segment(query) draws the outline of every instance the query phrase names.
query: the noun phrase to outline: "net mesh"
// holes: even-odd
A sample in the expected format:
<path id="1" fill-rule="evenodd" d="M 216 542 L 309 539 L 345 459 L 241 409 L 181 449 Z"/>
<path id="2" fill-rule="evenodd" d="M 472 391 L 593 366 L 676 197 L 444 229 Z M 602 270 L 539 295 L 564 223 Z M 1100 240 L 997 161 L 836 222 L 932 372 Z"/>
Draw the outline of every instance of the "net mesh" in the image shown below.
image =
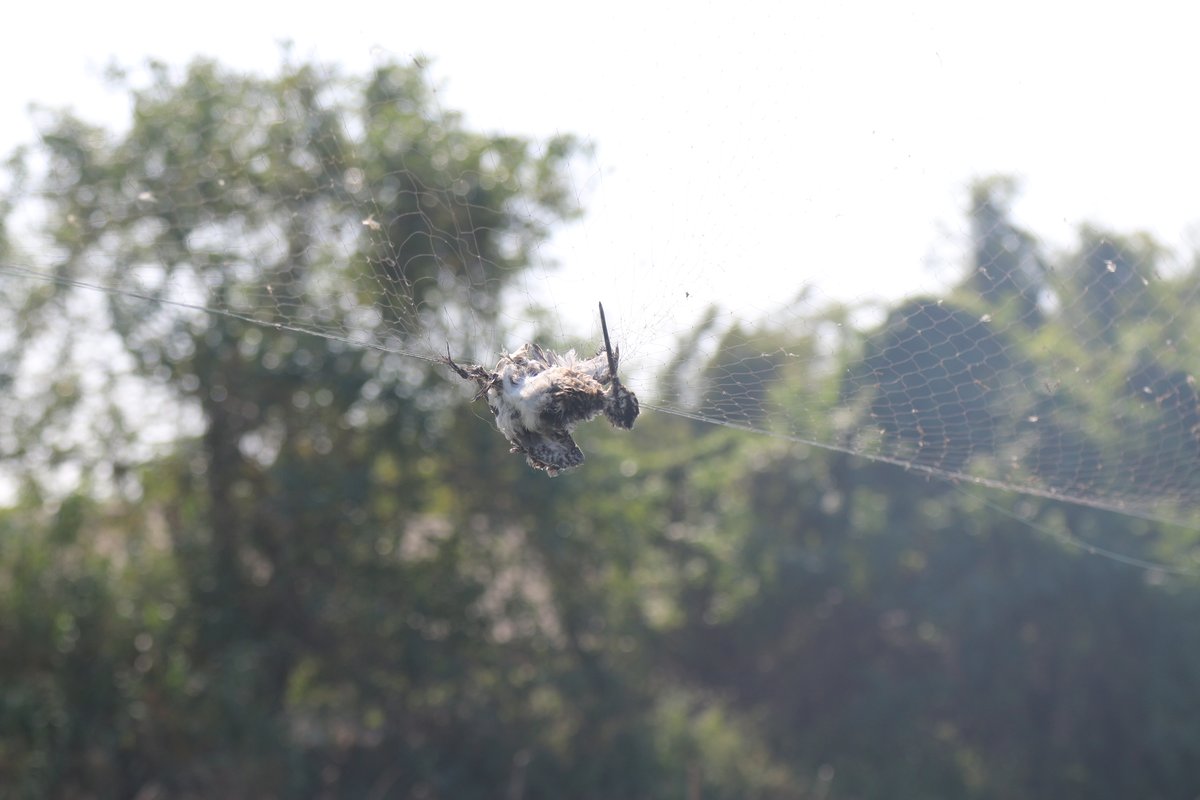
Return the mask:
<path id="1" fill-rule="evenodd" d="M 360 80 L 310 66 L 288 67 L 272 79 L 232 75 L 201 62 L 182 73 L 156 66 L 137 91 L 131 127 L 119 135 L 91 128 L 67 114 L 43 114 L 43 145 L 31 171 L 41 170 L 40 192 L 8 194 L 30 221 L 24 236 L 9 236 L 3 267 L 7 289 L 26 326 L 39 312 L 37 286 L 82 288 L 75 331 L 115 331 L 142 363 L 188 359 L 189 338 L 224 319 L 253 323 L 261 332 L 240 342 L 281 363 L 292 356 L 272 351 L 271 330 L 304 332 L 384 354 L 382 365 L 421 387 L 439 355 L 486 364 L 530 339 L 554 348 L 595 348 L 600 337 L 594 302 L 604 300 L 629 383 L 652 409 L 833 448 L 926 473 L 1162 519 L 1189 521 L 1200 507 L 1200 402 L 1191 370 L 1200 340 L 1192 312 L 1195 273 L 1149 238 L 1083 227 L 1073 246 L 1055 253 L 1011 219 L 1015 185 L 1006 179 L 981 180 L 970 188 L 965 225 L 957 232 L 959 270 L 936 292 L 868 304 L 823 296 L 799 277 L 792 299 L 761 303 L 770 313 L 734 316 L 718 302 L 756 280 L 749 266 L 675 264 L 667 256 L 629 280 L 557 266 L 546 241 L 552 229 L 578 217 L 595 159 L 575 138 L 539 140 L 473 133 L 457 113 L 442 108 L 421 65 L 389 65 Z M 801 259 L 782 252 L 776 269 L 803 271 Z"/>

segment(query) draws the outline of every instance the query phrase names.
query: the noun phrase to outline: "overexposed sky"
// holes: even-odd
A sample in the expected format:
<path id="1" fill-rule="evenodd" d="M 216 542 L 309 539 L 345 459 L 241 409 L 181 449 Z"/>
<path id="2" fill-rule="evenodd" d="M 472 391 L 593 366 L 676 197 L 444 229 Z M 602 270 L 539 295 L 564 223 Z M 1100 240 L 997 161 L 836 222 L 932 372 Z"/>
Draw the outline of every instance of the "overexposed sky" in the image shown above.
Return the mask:
<path id="1" fill-rule="evenodd" d="M 0 150 L 34 136 L 24 107 L 30 102 L 72 106 L 92 121 L 121 125 L 124 106 L 103 84 L 99 73 L 111 61 L 133 66 L 151 56 L 177 65 L 204 54 L 236 67 L 270 71 L 279 63 L 279 41 L 292 40 L 295 52 L 363 71 L 378 59 L 429 56 L 444 106 L 462 110 L 473 127 L 535 135 L 572 131 L 596 146 L 594 157 L 579 165 L 579 192 L 589 213 L 559 235 L 541 258 L 564 266 L 530 273 L 537 291 L 569 316 L 590 313 L 598 296 L 625 327 L 662 335 L 711 301 L 747 315 L 774 308 L 806 287 L 843 299 L 899 295 L 955 277 L 955 249 L 965 233 L 965 185 L 974 177 L 1001 171 L 1018 175 L 1025 188 L 1016 216 L 1053 245 L 1066 245 L 1080 221 L 1151 231 L 1183 255 L 1200 229 L 1200 115 L 1194 105 L 1194 76 L 1200 73 L 1195 20 L 1166 4 L 1113 10 L 1082 3 L 618 3 L 614 4 L 379 2 L 308 5 L 215 1 L 166 9 L 156 2 L 20 4 L 0 54 Z"/>

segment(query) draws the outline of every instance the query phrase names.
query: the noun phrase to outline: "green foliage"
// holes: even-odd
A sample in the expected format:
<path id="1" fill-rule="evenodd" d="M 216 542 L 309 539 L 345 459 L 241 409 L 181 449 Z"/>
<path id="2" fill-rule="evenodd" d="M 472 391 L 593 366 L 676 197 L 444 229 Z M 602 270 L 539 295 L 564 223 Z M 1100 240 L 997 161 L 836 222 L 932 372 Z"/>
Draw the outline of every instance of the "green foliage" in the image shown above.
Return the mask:
<path id="1" fill-rule="evenodd" d="M 1188 431 L 1197 408 L 1184 347 L 1156 351 L 1147 332 L 1156 308 L 1182 312 L 1171 280 L 1136 282 L 1159 254 L 1150 240 L 1087 230 L 1057 271 L 1008 216 L 1011 182 L 988 180 L 972 192 L 976 250 L 966 280 L 947 296 L 902 300 L 876 330 L 854 331 L 843 307 L 718 330 L 715 314 L 681 348 L 662 385 L 746 424 L 765 424 L 768 403 L 807 417 L 824 441 L 849 444 L 864 429 L 920 468 L 912 473 L 799 443 L 647 412 L 629 437 L 593 424 L 577 432 L 590 457 L 585 471 L 551 480 L 526 468 L 460 388 L 402 356 L 269 326 L 317 317 L 358 341 L 471 335 L 451 321 L 498 317 L 501 295 L 556 220 L 574 215 L 564 173 L 574 143 L 481 136 L 435 105 L 416 69 L 388 64 L 361 81 L 290 63 L 274 78 L 239 75 L 201 61 L 179 76 L 160 66 L 134 95 L 133 125 L 119 137 L 54 114 L 44 136 L 50 171 L 41 187 L 67 280 L 107 269 L 106 283 L 140 293 L 110 295 L 98 320 L 132 375 L 196 420 L 195 432 L 150 455 L 137 448 L 136 420 L 109 427 L 102 458 L 63 445 L 61 456 L 90 468 L 71 495 L 55 501 L 34 452 L 86 398 L 120 394 L 109 384 L 88 392 L 69 358 L 55 370 L 56 400 L 4 452 L 26 472 L 21 502 L 0 513 L 0 779 L 13 797 L 388 797 L 443 798 L 1176 797 L 1195 791 L 1200 655 L 1196 583 L 1103 560 L 1063 544 L 1071 537 L 1186 566 L 1195 544 L 1189 534 L 1134 519 L 1025 499 L 1009 517 L 925 473 L 1005 470 L 1011 447 L 1034 453 L 1030 475 L 1048 489 L 1105 480 L 1097 465 L 1114 457 L 1111 414 L 1150 431 Z M 65 284 L 12 307 L 29 340 L 55 339 L 66 353 L 81 294 Z M 1137 489 L 1171 499 L 1195 483 L 1186 435 L 1135 473 Z M 1090 324 L 1110 347 L 1096 354 L 1068 334 Z M 1175 342 L 1196 341 L 1192 317 L 1174 313 Z M 244 317 L 191 313 L 170 301 L 215 305 Z"/>

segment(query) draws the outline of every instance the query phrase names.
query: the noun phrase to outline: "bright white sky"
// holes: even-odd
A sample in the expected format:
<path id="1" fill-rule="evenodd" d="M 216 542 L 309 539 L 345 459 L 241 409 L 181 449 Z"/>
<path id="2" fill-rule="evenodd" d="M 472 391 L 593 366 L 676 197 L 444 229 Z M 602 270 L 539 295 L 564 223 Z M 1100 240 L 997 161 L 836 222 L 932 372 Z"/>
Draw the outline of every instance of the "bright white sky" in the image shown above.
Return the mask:
<path id="1" fill-rule="evenodd" d="M 1150 230 L 1182 256 L 1188 254 L 1200 220 L 1200 121 L 1193 83 L 1200 70 L 1196 20 L 1173 4 L 1154 5 L 1061 3 L 740 3 L 380 2 L 298 6 L 212 0 L 165 10 L 160 2 L 22 3 L 9 14 L 6 44 L 0 51 L 0 150 L 32 138 L 26 103 L 67 104 L 98 123 L 121 125 L 123 105 L 103 87 L 99 72 L 112 60 L 133 66 L 152 56 L 177 65 L 204 54 L 234 66 L 269 71 L 279 63 L 279 41 L 291 39 L 296 51 L 362 71 L 379 59 L 430 56 L 444 106 L 463 110 L 473 127 L 536 135 L 573 131 L 595 145 L 597 154 L 578 171 L 587 217 L 557 237 L 543 258 L 565 264 L 540 286 L 561 309 L 590 314 L 597 296 L 633 325 L 655 326 L 714 300 L 745 314 L 773 308 L 806 287 L 840 298 L 894 296 L 956 277 L 967 182 L 973 177 L 1007 171 L 1024 180 L 1017 218 L 1055 245 L 1067 245 L 1079 221 Z M 660 320 L 628 318 L 650 311 Z"/>

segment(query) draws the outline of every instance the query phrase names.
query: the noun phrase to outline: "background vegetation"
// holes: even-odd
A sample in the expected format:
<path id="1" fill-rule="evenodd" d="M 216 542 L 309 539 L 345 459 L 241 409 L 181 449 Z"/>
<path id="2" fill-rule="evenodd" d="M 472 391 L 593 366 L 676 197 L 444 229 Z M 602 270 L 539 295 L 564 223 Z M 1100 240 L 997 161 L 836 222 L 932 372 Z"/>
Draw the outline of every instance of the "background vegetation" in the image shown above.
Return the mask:
<path id="1" fill-rule="evenodd" d="M 1200 596 L 1195 581 L 1098 558 L 1063 541 L 1065 535 L 1176 565 L 1192 565 L 1193 534 L 1138 519 L 1026 498 L 1012 516 L 923 473 L 648 411 L 629 437 L 585 426 L 586 471 L 551 481 L 525 467 L 447 371 L 367 348 L 171 306 L 168 287 L 189 284 L 226 308 L 263 307 L 262 286 L 307 287 L 307 295 L 271 296 L 282 321 L 320 317 L 332 328 L 455 340 L 463 331 L 419 313 L 432 302 L 494 317 L 502 291 L 556 221 L 577 214 L 562 183 L 575 142 L 484 137 L 432 105 L 415 70 L 393 64 L 359 80 L 292 63 L 268 80 L 197 62 L 180 76 L 162 68 L 136 89 L 128 131 L 97 131 L 66 113 L 47 114 L 41 148 L 13 161 L 6 212 L 31 197 L 46 211 L 46 235 L 63 260 L 56 286 L 5 280 L 4 327 L 0 448 L 22 485 L 19 503 L 0 511 L 0 785 L 15 798 L 838 798 L 1193 797 L 1200 788 Z M 866 418 L 918 466 L 951 472 L 995 460 L 1018 441 L 1042 487 L 1119 490 L 1104 474 L 1113 420 L 1144 427 L 1154 447 L 1124 479 L 1130 492 L 1173 500 L 1195 483 L 1197 400 L 1186 370 L 1199 340 L 1184 301 L 1193 273 L 1142 283 L 1162 254 L 1147 238 L 1083 228 L 1076 251 L 1049 256 L 1008 217 L 1012 183 L 993 178 L 973 187 L 974 260 L 944 296 L 899 300 L 877 328 L 845 331 L 832 354 L 804 334 L 848 313 L 834 308 L 792 327 L 770 322 L 731 328 L 708 364 L 677 366 L 660 380 L 699 388 L 707 408 L 733 396 L 825 413 L 831 442 Z M 196 435 L 157 443 L 145 430 L 165 413 Z M 135 276 L 149 297 L 78 290 L 72 279 L 132 288 Z M 100 374 L 79 354 L 98 339 L 117 354 Z M 1176 327 L 1169 353 L 1147 348 L 1164 318 Z M 361 186 L 371 186 L 375 225 L 362 226 Z M 1079 378 L 1051 386 L 1037 377 L 1067 365 Z M 1035 415 L 1037 427 L 998 431 L 1004 420 Z M 20 393 L 32 364 L 46 392 Z M 475 175 L 470 186 L 442 187 L 443 174 Z M 443 230 L 462 231 L 470 246 L 445 247 Z M 0 244 L 13 262 L 21 245 L 9 229 Z"/>

